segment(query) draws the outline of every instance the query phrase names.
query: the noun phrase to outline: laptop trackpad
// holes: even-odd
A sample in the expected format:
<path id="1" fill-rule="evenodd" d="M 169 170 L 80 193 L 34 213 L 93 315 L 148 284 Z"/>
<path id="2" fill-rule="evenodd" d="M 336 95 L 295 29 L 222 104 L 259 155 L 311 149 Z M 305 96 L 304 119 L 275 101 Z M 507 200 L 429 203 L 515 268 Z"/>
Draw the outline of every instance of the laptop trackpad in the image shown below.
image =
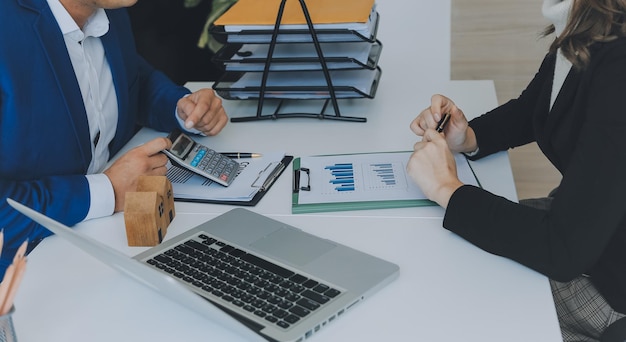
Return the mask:
<path id="1" fill-rule="evenodd" d="M 281 259 L 300 265 L 304 265 L 329 251 L 335 247 L 334 243 L 307 234 L 297 230 L 283 228 L 272 233 L 252 243 L 251 246 L 263 252 Z"/>

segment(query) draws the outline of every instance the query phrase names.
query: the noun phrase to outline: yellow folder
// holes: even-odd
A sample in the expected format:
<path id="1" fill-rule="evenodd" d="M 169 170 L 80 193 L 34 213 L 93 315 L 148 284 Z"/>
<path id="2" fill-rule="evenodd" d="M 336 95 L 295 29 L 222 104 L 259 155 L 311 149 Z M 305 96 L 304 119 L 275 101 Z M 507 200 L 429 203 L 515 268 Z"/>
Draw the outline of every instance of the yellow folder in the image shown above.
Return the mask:
<path id="1" fill-rule="evenodd" d="M 318 24 L 351 23 L 366 23 L 372 10 L 375 0 L 304 0 L 313 23 Z M 273 25 L 275 24 L 281 0 L 240 0 L 213 23 L 218 26 L 235 25 Z M 281 24 L 307 24 L 299 0 L 287 0 L 285 6 L 282 19 Z"/>

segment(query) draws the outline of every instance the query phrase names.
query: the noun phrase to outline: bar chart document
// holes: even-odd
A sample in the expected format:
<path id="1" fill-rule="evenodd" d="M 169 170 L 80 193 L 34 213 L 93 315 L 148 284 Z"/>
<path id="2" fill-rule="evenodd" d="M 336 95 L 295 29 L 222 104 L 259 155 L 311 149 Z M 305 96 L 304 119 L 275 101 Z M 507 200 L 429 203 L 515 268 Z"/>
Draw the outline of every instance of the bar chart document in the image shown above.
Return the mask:
<path id="1" fill-rule="evenodd" d="M 373 153 L 303 157 L 294 160 L 294 189 L 292 201 L 292 213 L 301 213 L 407 207 L 438 205 L 428 199 L 407 174 L 406 168 L 411 152 L 391 152 L 387 153 Z M 461 153 L 455 156 L 458 177 L 465 184 L 480 186 L 474 174 L 467 159 Z"/>

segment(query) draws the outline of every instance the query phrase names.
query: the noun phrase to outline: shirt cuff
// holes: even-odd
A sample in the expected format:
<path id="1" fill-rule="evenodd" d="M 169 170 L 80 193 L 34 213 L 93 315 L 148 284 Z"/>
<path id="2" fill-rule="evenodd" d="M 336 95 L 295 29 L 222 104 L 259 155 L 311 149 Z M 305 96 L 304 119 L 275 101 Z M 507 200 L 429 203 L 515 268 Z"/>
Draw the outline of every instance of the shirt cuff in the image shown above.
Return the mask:
<path id="1" fill-rule="evenodd" d="M 88 213 L 85 219 L 85 221 L 90 219 L 103 217 L 112 215 L 115 209 L 115 196 L 113 187 L 108 177 L 104 174 L 91 174 L 86 176 L 88 181 L 90 193 L 90 204 Z"/>
<path id="2" fill-rule="evenodd" d="M 462 153 L 468 157 L 472 157 L 478 154 L 479 150 L 478 146 L 475 151 L 470 152 L 466 153 Z"/>

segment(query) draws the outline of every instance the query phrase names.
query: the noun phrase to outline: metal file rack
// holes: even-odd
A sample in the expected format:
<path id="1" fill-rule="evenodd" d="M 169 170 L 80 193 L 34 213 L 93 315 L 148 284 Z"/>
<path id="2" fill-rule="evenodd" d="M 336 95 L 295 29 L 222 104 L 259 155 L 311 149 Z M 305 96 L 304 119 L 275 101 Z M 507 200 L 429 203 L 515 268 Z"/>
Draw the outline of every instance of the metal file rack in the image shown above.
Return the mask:
<path id="1" fill-rule="evenodd" d="M 235 65 L 236 72 L 227 70 L 224 74 L 212 87 L 223 99 L 258 99 L 256 116 L 230 118 L 232 122 L 237 122 L 284 118 L 304 117 L 359 122 L 366 122 L 366 118 L 345 116 L 341 116 L 338 98 L 374 98 L 382 71 L 378 64 L 378 59 L 382 50 L 382 43 L 376 39 L 379 17 L 378 12 L 373 12 L 374 16 L 372 20 L 373 28 L 367 37 L 354 30 L 344 29 L 315 29 L 304 0 L 299 0 L 307 25 L 307 29 L 282 29 L 281 24 L 286 0 L 281 0 L 274 28 L 265 30 L 243 30 L 236 32 L 226 32 L 223 27 L 216 26 L 210 32 L 217 36 L 224 35 L 226 44 L 213 58 L 213 62 Z M 367 43 L 372 45 L 366 64 L 349 57 L 324 57 L 321 46 L 321 42 L 342 44 Z M 321 85 L 281 86 L 268 84 L 269 77 L 296 77 L 303 73 L 322 73 L 325 83 Z M 317 57 L 297 57 L 285 58 L 273 57 L 277 44 L 303 43 L 313 44 Z M 362 73 L 373 80 L 367 92 L 352 85 L 333 85 L 333 72 L 345 71 Z M 317 113 L 282 113 L 281 109 L 285 101 L 309 99 L 315 93 L 314 99 L 323 100 L 322 109 Z M 242 51 L 243 44 L 267 44 L 267 57 L 262 58 L 254 57 L 246 58 L 247 51 Z M 270 114 L 263 114 L 264 102 L 270 98 L 279 100 L 276 109 Z M 239 86 L 237 81 L 250 76 L 260 79 L 259 86 Z M 309 69 L 296 70 L 285 66 L 308 63 Z M 320 66 L 310 70 L 312 63 L 318 62 Z M 330 104 L 333 113 L 326 113 Z"/>

